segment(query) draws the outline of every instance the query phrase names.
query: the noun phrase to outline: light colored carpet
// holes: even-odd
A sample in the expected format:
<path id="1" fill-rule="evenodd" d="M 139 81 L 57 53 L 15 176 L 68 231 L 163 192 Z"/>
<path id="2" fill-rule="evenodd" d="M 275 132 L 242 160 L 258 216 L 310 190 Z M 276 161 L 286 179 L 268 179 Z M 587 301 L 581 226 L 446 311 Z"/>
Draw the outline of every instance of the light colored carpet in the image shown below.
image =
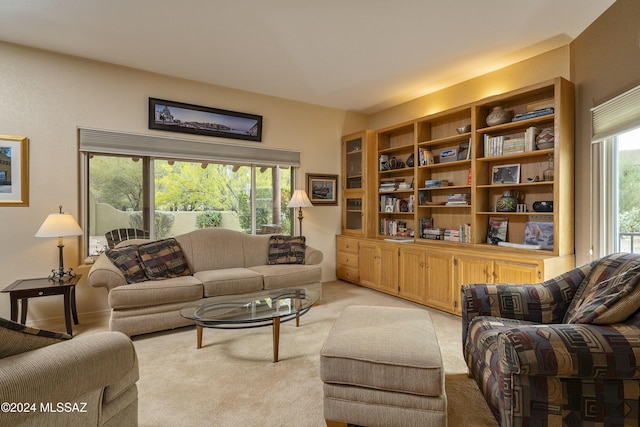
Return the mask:
<path id="1" fill-rule="evenodd" d="M 431 312 L 443 355 L 446 374 L 449 426 L 493 426 L 497 425 L 475 383 L 467 377 L 461 350 L 461 318 L 453 316 L 358 286 L 339 281 L 324 283 L 322 302 L 301 318 L 300 327 L 296 328 L 294 322 L 282 323 L 280 338 L 280 362 L 272 363 L 272 336 L 270 327 L 241 330 L 204 329 L 202 350 L 196 349 L 196 333 L 193 327 L 133 337 L 140 363 L 139 398 L 139 422 L 142 427 L 178 426 L 325 426 L 322 410 L 322 382 L 319 377 L 319 352 L 334 321 L 345 307 L 351 305 L 378 305 L 422 308 Z"/>

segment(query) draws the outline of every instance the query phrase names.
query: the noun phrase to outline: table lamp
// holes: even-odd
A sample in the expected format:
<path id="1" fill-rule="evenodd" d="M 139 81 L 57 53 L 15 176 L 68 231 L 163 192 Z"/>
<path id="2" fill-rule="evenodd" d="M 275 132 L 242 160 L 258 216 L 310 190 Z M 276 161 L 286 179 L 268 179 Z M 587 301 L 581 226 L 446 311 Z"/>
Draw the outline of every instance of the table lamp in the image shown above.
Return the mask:
<path id="1" fill-rule="evenodd" d="M 289 208 L 298 208 L 299 231 L 299 235 L 302 236 L 302 222 L 303 218 L 302 209 L 304 207 L 313 207 L 313 206 L 306 193 L 304 190 L 295 190 L 292 196 L 290 201 L 287 206 Z"/>
<path id="2" fill-rule="evenodd" d="M 63 255 L 63 237 L 78 236 L 83 234 L 82 230 L 71 214 L 67 214 L 62 211 L 62 206 L 59 206 L 59 213 L 49 214 L 35 235 L 35 237 L 58 237 L 59 259 L 59 265 L 58 270 L 53 269 L 49 279 L 56 279 L 63 280 L 66 275 L 70 278 L 75 277 L 75 275 L 70 267 L 68 271 L 64 270 Z"/>

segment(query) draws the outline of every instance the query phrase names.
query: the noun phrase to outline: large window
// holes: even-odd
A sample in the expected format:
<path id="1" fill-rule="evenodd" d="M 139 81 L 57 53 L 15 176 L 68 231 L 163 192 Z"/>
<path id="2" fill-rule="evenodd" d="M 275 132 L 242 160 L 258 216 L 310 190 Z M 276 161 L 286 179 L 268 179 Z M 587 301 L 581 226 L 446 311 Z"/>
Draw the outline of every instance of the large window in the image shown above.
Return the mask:
<path id="1" fill-rule="evenodd" d="M 598 181 L 596 185 L 601 196 L 598 200 L 599 221 L 597 221 L 597 239 L 600 243 L 598 252 L 600 256 L 616 252 L 627 252 L 640 253 L 640 127 L 613 135 L 596 145 L 596 153 L 600 166 L 600 173 L 594 174 Z"/>
<path id="2" fill-rule="evenodd" d="M 80 129 L 80 146 L 83 157 L 83 226 L 88 256 L 95 256 L 107 249 L 111 243 L 107 235 L 114 230 L 127 229 L 146 234 L 152 238 L 165 238 L 185 233 L 199 228 L 218 227 L 254 234 L 293 234 L 291 216 L 293 211 L 286 207 L 292 194 L 294 170 L 299 160 L 299 152 L 198 142 L 185 140 L 181 146 L 176 140 L 142 135 L 130 135 Z"/>

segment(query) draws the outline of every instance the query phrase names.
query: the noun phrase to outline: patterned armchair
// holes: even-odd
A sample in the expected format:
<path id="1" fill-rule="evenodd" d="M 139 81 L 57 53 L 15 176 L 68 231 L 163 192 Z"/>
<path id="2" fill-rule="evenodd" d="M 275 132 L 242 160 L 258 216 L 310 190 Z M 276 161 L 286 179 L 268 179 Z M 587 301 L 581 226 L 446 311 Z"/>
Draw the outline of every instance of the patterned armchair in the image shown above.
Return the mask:
<path id="1" fill-rule="evenodd" d="M 607 256 L 542 283 L 533 285 L 467 284 L 462 287 L 463 350 L 470 376 L 474 378 L 496 418 L 502 426 L 523 426 L 580 425 L 585 426 L 640 425 L 640 272 L 640 255 L 619 253 Z"/>

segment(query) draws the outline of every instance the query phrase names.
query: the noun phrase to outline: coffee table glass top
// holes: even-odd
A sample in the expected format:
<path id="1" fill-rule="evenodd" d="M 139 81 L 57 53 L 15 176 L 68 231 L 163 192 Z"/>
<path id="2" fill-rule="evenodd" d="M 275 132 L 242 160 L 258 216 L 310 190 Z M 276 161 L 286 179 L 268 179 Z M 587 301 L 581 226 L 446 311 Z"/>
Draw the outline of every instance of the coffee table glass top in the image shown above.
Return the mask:
<path id="1" fill-rule="evenodd" d="M 230 296 L 210 297 L 187 305 L 181 309 L 180 313 L 183 317 L 193 320 L 196 324 L 208 327 L 214 327 L 225 324 L 227 325 L 269 322 L 276 318 L 294 318 L 307 312 L 319 299 L 319 292 L 302 288 L 290 288 L 265 291 L 255 293 Z"/>

